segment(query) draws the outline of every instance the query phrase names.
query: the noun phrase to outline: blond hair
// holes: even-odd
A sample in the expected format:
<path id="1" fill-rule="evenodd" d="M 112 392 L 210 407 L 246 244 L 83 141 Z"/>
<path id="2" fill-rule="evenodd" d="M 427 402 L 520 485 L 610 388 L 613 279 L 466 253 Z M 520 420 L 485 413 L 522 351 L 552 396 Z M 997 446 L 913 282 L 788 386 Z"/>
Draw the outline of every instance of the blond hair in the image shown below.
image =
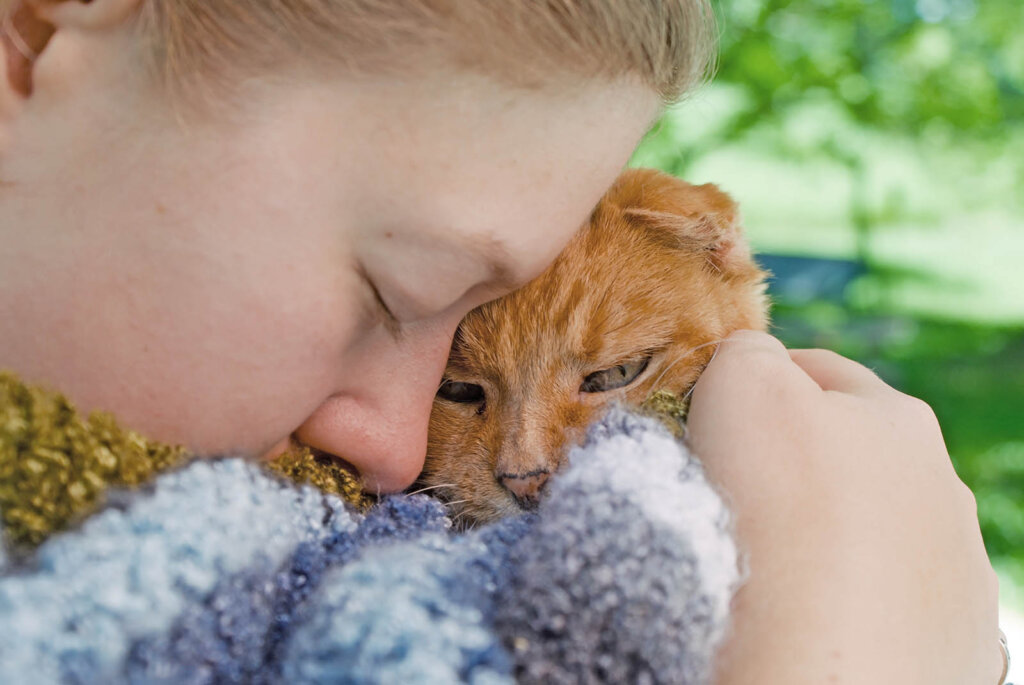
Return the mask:
<path id="1" fill-rule="evenodd" d="M 137 26 L 157 74 L 169 86 L 186 88 L 217 80 L 219 86 L 286 67 L 339 63 L 354 73 L 416 74 L 439 65 L 483 74 L 525 88 L 597 77 L 636 77 L 670 102 L 708 74 L 714 55 L 713 15 L 707 0 L 141 0 Z M 12 3 L 0 0 L 0 10 Z"/>

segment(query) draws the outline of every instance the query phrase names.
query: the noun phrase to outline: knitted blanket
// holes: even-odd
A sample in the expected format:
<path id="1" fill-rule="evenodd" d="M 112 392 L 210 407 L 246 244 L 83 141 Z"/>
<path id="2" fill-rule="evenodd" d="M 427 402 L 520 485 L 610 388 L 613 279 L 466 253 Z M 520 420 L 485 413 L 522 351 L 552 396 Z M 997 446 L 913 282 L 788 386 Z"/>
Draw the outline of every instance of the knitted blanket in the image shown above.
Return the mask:
<path id="1" fill-rule="evenodd" d="M 162 475 L 143 489 L 110 494 L 103 509 L 75 529 L 51 537 L 26 559 L 5 559 L 0 545 L 0 683 L 512 683 L 703 683 L 709 680 L 714 653 L 726 630 L 729 602 L 739 579 L 737 550 L 730 535 L 729 515 L 698 463 L 658 421 L 612 409 L 570 454 L 570 466 L 551 482 L 538 512 L 463 533 L 453 533 L 442 505 L 425 495 L 387 497 L 362 515 L 319 489 L 295 486 L 237 458 L 195 462 Z"/>

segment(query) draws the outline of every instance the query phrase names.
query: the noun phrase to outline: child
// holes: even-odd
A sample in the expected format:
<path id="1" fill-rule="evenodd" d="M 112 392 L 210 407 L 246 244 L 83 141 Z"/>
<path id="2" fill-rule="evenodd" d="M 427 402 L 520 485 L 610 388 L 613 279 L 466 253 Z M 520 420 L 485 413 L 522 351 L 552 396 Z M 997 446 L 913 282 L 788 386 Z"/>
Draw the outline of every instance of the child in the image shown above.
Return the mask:
<path id="1" fill-rule="evenodd" d="M 422 464 L 428 415 L 454 328 L 468 310 L 527 281 L 550 262 L 619 171 L 664 100 L 673 100 L 705 72 L 709 59 L 708 7 L 703 0 L 535 2 L 384 0 L 360 3 L 298 0 L 22 0 L 6 3 L 4 75 L 0 87 L 0 365 L 28 382 L 61 389 L 83 410 L 104 409 L 153 438 L 209 454 L 273 454 L 291 437 L 347 460 L 370 488 L 393 492 L 409 485 Z M 751 552 L 751 579 L 735 609 L 736 634 L 723 659 L 720 682 L 822 682 L 832 673 L 848 682 L 996 682 L 995 583 L 977 532 L 973 502 L 952 471 L 936 425 L 920 404 L 902 397 L 861 367 L 818 351 L 788 354 L 770 337 L 743 334 L 724 347 L 693 395 L 692 433 L 713 474 L 734 500 L 742 540 Z"/>

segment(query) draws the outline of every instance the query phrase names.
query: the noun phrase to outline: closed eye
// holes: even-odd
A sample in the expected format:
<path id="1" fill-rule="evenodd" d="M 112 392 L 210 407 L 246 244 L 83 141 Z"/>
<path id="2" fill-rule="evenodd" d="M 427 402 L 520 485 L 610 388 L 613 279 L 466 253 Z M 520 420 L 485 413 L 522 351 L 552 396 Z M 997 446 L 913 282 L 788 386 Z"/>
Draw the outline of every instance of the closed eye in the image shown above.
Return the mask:
<path id="1" fill-rule="evenodd" d="M 482 386 L 476 384 L 447 380 L 447 379 L 442 382 L 437 392 L 438 397 L 452 402 L 468 404 L 480 402 L 484 401 L 485 395 Z"/>
<path id="2" fill-rule="evenodd" d="M 377 311 L 380 320 L 391 337 L 397 340 L 401 338 L 401 323 L 389 307 L 381 294 L 379 289 L 362 264 L 357 264 L 356 268 L 359 275 L 369 288 L 374 300 L 374 305 Z"/>
<path id="3" fill-rule="evenodd" d="M 589 393 L 596 393 L 603 392 L 624 387 L 630 384 L 646 369 L 651 357 L 649 356 L 641 360 L 623 363 L 610 368 L 592 373 L 585 377 L 580 387 L 580 392 Z"/>

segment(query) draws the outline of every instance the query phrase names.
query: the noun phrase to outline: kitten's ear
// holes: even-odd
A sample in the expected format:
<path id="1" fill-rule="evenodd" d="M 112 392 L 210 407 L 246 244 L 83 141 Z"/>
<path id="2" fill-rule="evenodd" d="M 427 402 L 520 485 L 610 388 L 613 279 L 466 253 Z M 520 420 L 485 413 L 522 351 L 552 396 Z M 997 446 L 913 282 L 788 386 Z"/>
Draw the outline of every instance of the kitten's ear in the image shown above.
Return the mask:
<path id="1" fill-rule="evenodd" d="M 662 172 L 650 169 L 630 169 L 623 173 L 605 196 L 605 202 L 617 206 L 627 220 L 650 229 L 652 237 L 671 248 L 702 252 L 712 266 L 722 272 L 730 272 L 751 265 L 751 255 L 740 225 L 736 203 L 725 193 L 712 184 L 695 186 Z"/>

